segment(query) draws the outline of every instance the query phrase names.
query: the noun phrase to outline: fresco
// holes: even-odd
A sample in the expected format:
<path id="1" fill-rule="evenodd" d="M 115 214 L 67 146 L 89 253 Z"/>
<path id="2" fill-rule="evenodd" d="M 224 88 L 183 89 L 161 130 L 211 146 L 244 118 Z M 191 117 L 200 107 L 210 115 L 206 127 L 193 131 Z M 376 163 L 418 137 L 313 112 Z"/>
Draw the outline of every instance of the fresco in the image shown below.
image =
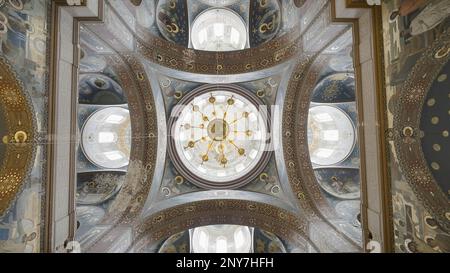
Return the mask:
<path id="1" fill-rule="evenodd" d="M 104 168 L 94 164 L 86 155 L 81 145 L 78 149 L 76 167 L 77 172 L 76 217 L 77 223 L 76 240 L 80 242 L 83 250 L 89 246 L 111 227 L 103 224 L 108 218 L 108 213 L 126 181 L 128 165 L 114 169 Z M 107 62 L 106 57 L 115 55 L 109 46 L 105 44 L 86 28 L 81 25 L 80 38 L 81 50 L 79 83 L 78 84 L 78 96 L 79 100 L 78 111 L 78 128 L 81 133 L 87 120 L 95 113 L 112 106 L 128 109 L 128 102 L 127 97 L 118 79 L 117 73 L 111 65 Z"/>
<path id="2" fill-rule="evenodd" d="M 337 73 L 328 76 L 321 80 L 316 86 L 313 92 L 312 102 L 319 103 L 328 103 L 332 102 L 336 103 L 347 102 L 355 101 L 355 78 L 353 73 Z"/>
<path id="3" fill-rule="evenodd" d="M 45 143 L 47 115 L 46 116 L 48 95 L 46 86 L 47 78 L 47 62 L 46 58 L 48 29 L 47 20 L 48 1 L 44 0 L 35 1 L 29 0 L 22 0 L 18 1 L 1 1 L 0 8 L 0 55 L 11 64 L 11 68 L 23 84 L 34 110 L 36 118 L 36 140 L 35 159 L 30 174 L 26 180 L 21 192 L 8 212 L 0 217 L 0 252 L 39 252 L 41 248 L 41 235 L 43 228 L 43 218 L 41 214 L 43 193 L 43 181 L 45 181 Z"/>
<path id="4" fill-rule="evenodd" d="M 338 229 L 358 244 L 362 245 L 361 214 L 360 202 L 361 196 L 360 157 L 360 153 L 358 141 L 358 131 L 354 130 L 355 142 L 352 149 L 347 157 L 341 161 L 331 165 L 326 165 L 322 166 L 311 162 L 317 182 L 323 195 L 327 201 L 328 205 L 338 218 L 333 220 Z M 348 31 L 325 49 L 316 65 L 317 80 L 312 87 L 310 108 L 318 106 L 326 106 L 335 107 L 344 112 L 349 119 L 355 130 L 358 123 L 358 112 L 356 98 L 356 91 L 353 59 L 351 54 L 353 45 L 352 33 Z M 310 126 L 308 134 L 313 134 L 313 130 L 318 130 L 314 126 Z M 319 133 L 321 134 L 330 133 L 327 131 Z M 325 130 L 331 130 L 331 127 Z"/>
<path id="5" fill-rule="evenodd" d="M 188 4 L 186 0 L 161 0 L 158 4 L 156 13 L 157 25 L 159 29 L 162 36 L 168 40 L 180 45 L 187 47 L 189 44 L 188 14 Z"/>
<path id="6" fill-rule="evenodd" d="M 261 44 L 270 40 L 276 36 L 281 26 L 282 17 L 281 14 L 281 9 L 278 0 L 260 0 L 256 1 L 250 1 L 249 29 L 250 43 L 250 47 L 255 47 Z"/>
<path id="7" fill-rule="evenodd" d="M 386 90 L 387 126 L 392 129 L 396 118 L 399 101 L 404 85 L 410 80 L 409 75 L 424 53 L 449 30 L 450 2 L 443 0 L 422 1 L 400 0 L 383 1 L 382 9 L 383 15 L 383 22 Z M 408 173 L 401 169 L 402 159 L 396 151 L 393 137 L 398 133 L 389 128 L 388 141 L 388 150 L 389 156 L 388 163 L 391 182 L 395 252 L 448 252 L 450 247 L 449 233 L 432 217 L 432 211 L 425 207 L 421 192 L 414 191 L 409 182 L 416 182 L 407 180 Z M 405 141 L 415 142 L 419 139 L 429 170 L 448 198 L 449 178 L 447 160 L 443 159 L 448 152 L 448 147 L 444 132 L 449 129 L 448 118 L 448 82 L 443 75 L 448 74 L 448 65 L 445 65 L 437 76 L 430 90 L 425 94 L 421 117 L 419 137 L 405 138 Z M 449 51 L 443 50 L 441 54 L 432 57 L 448 58 Z"/>
<path id="8" fill-rule="evenodd" d="M 327 193 L 340 199 L 360 199 L 360 184 L 359 169 L 330 168 L 315 168 L 315 174 L 319 184 Z"/>
<path id="9" fill-rule="evenodd" d="M 100 74 L 95 74 L 92 73 L 88 74 L 84 74 L 80 76 L 79 85 L 79 102 L 83 104 L 108 105 L 125 104 L 127 103 L 126 98 L 124 94 L 122 89 L 119 84 L 107 76 Z"/>

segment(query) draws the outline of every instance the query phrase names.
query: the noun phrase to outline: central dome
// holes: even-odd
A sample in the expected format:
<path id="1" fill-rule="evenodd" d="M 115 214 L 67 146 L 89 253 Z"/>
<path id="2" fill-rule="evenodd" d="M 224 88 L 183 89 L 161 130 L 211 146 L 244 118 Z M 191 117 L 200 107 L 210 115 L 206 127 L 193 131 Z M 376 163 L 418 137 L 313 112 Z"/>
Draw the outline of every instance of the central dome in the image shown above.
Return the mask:
<path id="1" fill-rule="evenodd" d="M 172 136 L 170 142 L 172 161 L 182 175 L 195 184 L 208 188 L 235 188 L 252 180 L 265 165 L 267 156 L 267 135 L 269 131 L 266 115 L 259 111 L 259 101 L 249 91 L 233 86 L 225 86 L 221 87 L 213 86 L 209 88 L 201 88 L 191 92 L 179 103 L 180 107 L 176 107 L 171 120 Z"/>
<path id="2" fill-rule="evenodd" d="M 238 14 L 231 10 L 224 8 L 212 8 L 203 12 L 194 20 L 191 33 L 192 45 L 194 49 L 209 51 L 228 51 L 241 50 L 245 48 L 247 44 L 247 28 L 242 18 Z"/>

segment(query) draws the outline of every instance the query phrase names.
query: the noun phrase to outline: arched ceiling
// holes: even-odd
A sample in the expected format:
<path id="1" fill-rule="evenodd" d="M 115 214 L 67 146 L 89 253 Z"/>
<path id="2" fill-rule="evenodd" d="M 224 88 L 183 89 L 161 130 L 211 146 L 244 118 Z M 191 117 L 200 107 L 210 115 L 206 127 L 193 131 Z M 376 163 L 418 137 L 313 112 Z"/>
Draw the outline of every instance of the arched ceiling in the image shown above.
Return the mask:
<path id="1" fill-rule="evenodd" d="M 395 142 L 395 148 L 401 168 L 414 171 L 406 173 L 407 181 L 434 218 L 444 230 L 450 230 L 450 221 L 448 187 L 447 176 L 445 167 L 447 163 L 441 153 L 446 149 L 449 135 L 448 120 L 448 110 L 445 102 L 448 98 L 448 93 L 443 86 L 447 80 L 449 55 L 448 50 L 449 36 L 446 32 L 440 39 L 435 41 L 429 49 L 424 52 L 416 63 L 397 100 L 401 102 L 397 106 L 394 113 L 394 121 L 393 126 L 396 133 L 392 135 Z"/>
<path id="2" fill-rule="evenodd" d="M 129 109 L 131 125 L 129 165 L 119 168 L 84 169 L 78 173 L 78 207 L 81 230 L 77 236 L 85 251 L 100 251 L 115 248 L 100 241 L 104 235 L 132 238 L 128 251 L 142 251 L 184 230 L 200 226 L 223 223 L 249 226 L 267 230 L 307 251 L 359 251 L 361 247 L 361 221 L 359 211 L 359 153 L 357 141 L 352 141 L 341 160 L 316 166 L 309 157 L 307 135 L 311 134 L 323 144 L 336 135 L 346 137 L 341 128 L 350 128 L 356 138 L 355 79 L 351 52 L 352 38 L 350 25 L 332 23 L 330 2 L 324 1 L 309 1 L 303 5 L 302 1 L 197 1 L 191 6 L 182 1 L 159 1 L 156 6 L 144 1 L 105 1 L 105 23 L 83 22 L 81 32 L 81 46 L 83 54 L 79 89 L 80 101 L 80 121 L 84 124 L 90 114 L 114 107 Z M 249 41 L 243 50 L 217 52 L 192 49 L 189 35 L 193 14 L 197 16 L 208 9 L 225 7 L 242 17 L 249 31 Z M 328 126 L 323 118 L 325 108 L 337 111 L 346 118 Z M 318 110 L 317 117 L 326 123 L 314 129 L 306 123 L 310 108 Z"/>

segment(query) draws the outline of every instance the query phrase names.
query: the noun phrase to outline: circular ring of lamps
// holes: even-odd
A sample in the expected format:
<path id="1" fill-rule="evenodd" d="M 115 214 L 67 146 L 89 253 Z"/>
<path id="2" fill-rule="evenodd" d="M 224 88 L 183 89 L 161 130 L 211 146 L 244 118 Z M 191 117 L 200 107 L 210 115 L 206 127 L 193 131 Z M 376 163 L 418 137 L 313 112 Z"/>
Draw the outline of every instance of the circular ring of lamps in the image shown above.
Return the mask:
<path id="1" fill-rule="evenodd" d="M 131 145 L 131 126 L 129 110 L 121 107 L 108 107 L 95 112 L 87 119 L 82 128 L 81 145 L 84 153 L 90 162 L 102 168 L 109 169 L 116 169 L 124 167 L 128 165 L 129 161 Z"/>
<path id="2" fill-rule="evenodd" d="M 171 131 L 169 138 L 169 154 L 174 165 L 181 175 L 194 184 L 207 189 L 230 189 L 237 188 L 254 180 L 264 169 L 267 164 L 271 153 L 268 149 L 270 128 L 269 115 L 264 111 L 260 111 L 259 106 L 263 104 L 258 98 L 249 91 L 234 85 L 206 85 L 190 92 L 175 107 L 169 121 L 169 127 Z"/>

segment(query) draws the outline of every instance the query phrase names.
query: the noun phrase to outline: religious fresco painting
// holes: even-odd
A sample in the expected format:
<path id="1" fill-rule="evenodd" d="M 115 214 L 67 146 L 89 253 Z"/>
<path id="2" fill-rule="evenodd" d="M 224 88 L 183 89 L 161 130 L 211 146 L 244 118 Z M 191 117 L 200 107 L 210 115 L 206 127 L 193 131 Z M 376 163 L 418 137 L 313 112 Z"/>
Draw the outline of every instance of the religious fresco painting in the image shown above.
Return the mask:
<path id="1" fill-rule="evenodd" d="M 46 174 L 45 156 L 47 117 L 47 78 L 48 68 L 47 50 L 48 26 L 47 21 L 48 1 L 44 0 L 35 1 L 27 0 L 18 1 L 0 1 L 0 60 L 1 66 L 0 82 L 1 102 L 1 145 L 0 194 L 0 252 L 40 252 L 43 227 L 42 223 L 43 191 Z"/>
<path id="2" fill-rule="evenodd" d="M 450 190 L 448 157 L 449 147 L 448 132 L 450 128 L 448 65 L 450 49 L 449 37 L 450 17 L 450 3 L 446 1 L 402 1 L 383 1 L 382 7 L 383 19 L 386 88 L 387 118 L 389 128 L 387 132 L 392 199 L 395 251 L 403 253 L 420 252 L 448 252 L 450 248 L 449 223 L 450 219 L 449 208 Z M 422 183 L 432 186 L 420 187 Z M 432 196 L 427 196 L 430 188 Z M 415 153 L 409 153 L 412 148 Z M 415 107 L 412 112 L 410 107 Z"/>
<path id="3" fill-rule="evenodd" d="M 383 0 L 379 1 L 303 0 L 108 0 L 102 1 L 0 0 L 0 253 L 331 253 L 365 252 L 430 253 L 450 252 L 450 160 L 450 107 L 450 2 L 445 0 Z M 373 161 L 387 168 L 386 182 L 381 169 L 371 170 Z M 379 131 L 382 141 L 368 134 Z M 363 61 L 374 63 L 368 70 Z M 381 81 L 381 94 L 375 90 Z"/>

